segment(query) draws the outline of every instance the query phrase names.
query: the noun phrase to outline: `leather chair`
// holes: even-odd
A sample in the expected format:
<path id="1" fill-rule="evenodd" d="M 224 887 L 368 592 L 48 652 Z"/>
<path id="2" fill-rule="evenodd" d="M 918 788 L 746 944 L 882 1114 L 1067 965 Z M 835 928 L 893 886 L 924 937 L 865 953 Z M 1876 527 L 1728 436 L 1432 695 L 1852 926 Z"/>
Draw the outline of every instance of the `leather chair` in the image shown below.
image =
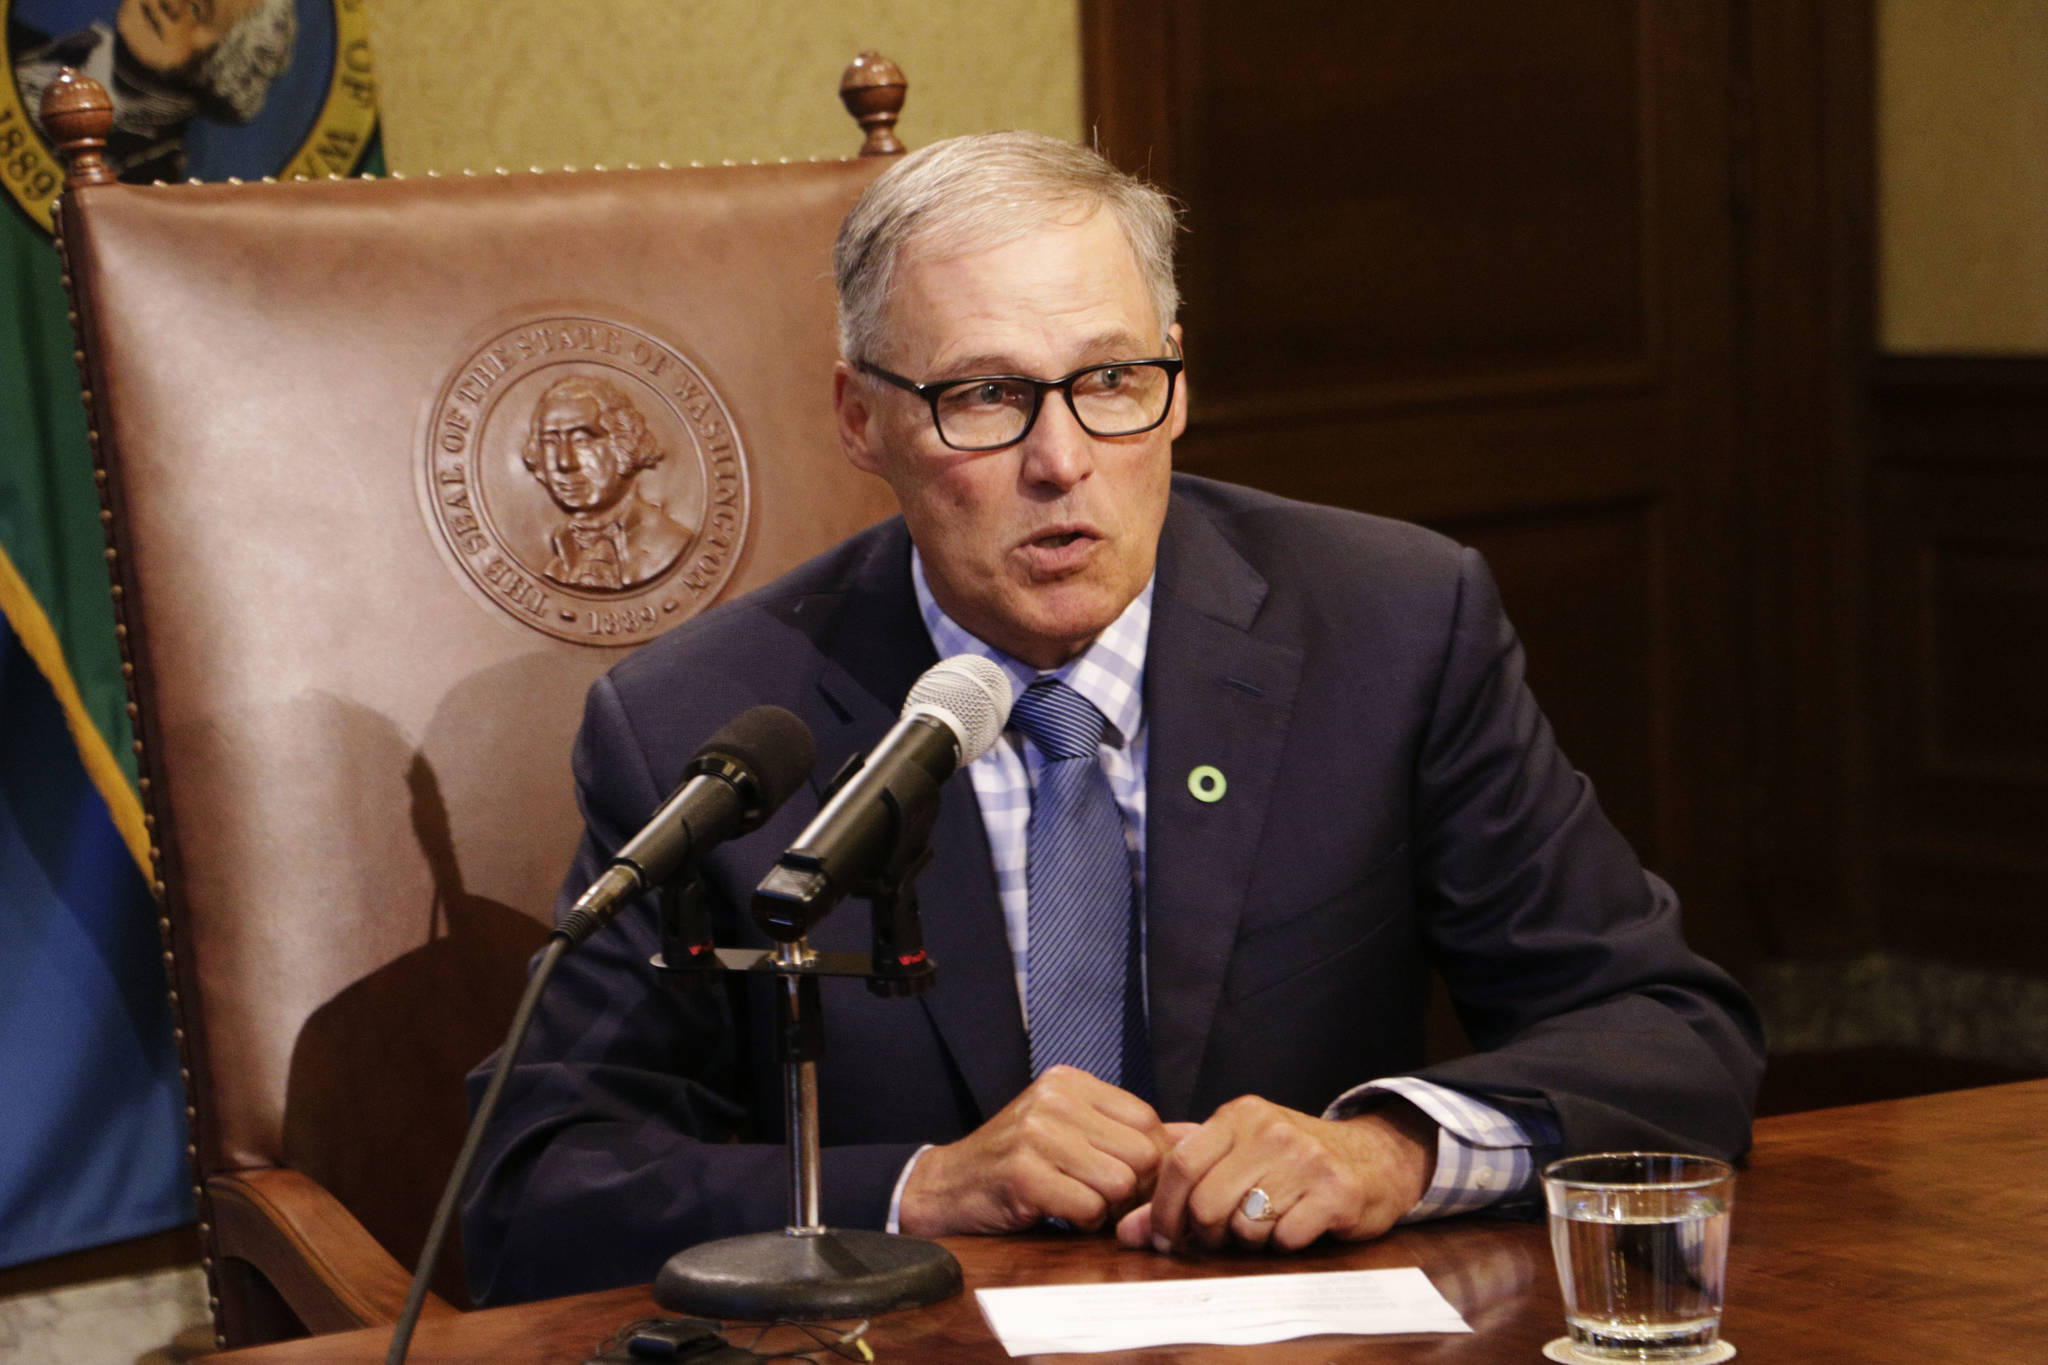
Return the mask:
<path id="1" fill-rule="evenodd" d="M 222 1345 L 394 1321 L 466 1122 L 461 1077 L 500 1042 L 580 829 L 567 763 L 584 689 L 630 645 L 773 576 L 894 509 L 884 486 L 852 470 L 838 451 L 828 394 L 835 339 L 828 251 L 840 217 L 885 161 L 189 186 L 116 185 L 96 153 L 108 123 L 105 94 L 81 78 L 53 87 L 43 111 L 71 166 L 58 229 L 77 321 L 186 1085 L 207 1268 Z M 865 154 L 890 152 L 904 83 L 891 64 L 864 53 L 841 91 L 869 132 Z M 459 1258 L 447 1256 L 429 1312 L 462 1304 Z"/>

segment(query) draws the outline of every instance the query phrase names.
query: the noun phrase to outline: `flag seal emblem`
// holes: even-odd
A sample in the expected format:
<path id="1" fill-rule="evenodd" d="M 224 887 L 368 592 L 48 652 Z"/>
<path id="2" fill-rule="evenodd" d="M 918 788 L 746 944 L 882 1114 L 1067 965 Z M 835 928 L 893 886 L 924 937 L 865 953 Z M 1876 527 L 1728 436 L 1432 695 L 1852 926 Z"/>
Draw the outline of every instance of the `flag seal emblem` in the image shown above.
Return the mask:
<path id="1" fill-rule="evenodd" d="M 122 182 L 324 177 L 353 173 L 371 142 L 377 113 L 366 0 L 0 0 L 9 79 L 0 82 L 0 182 L 18 207 L 47 233 L 65 171 L 39 116 L 42 93 L 63 67 L 75 68 L 107 89 L 114 105 L 114 125 L 105 153 Z"/>

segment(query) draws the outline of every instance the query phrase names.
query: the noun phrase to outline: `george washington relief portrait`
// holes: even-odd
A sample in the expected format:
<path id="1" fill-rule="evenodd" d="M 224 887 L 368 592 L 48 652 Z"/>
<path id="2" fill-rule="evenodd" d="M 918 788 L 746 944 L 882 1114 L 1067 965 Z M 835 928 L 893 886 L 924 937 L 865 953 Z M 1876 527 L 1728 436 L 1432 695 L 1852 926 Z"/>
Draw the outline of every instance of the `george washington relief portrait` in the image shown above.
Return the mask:
<path id="1" fill-rule="evenodd" d="M 659 465 L 668 455 L 639 410 L 618 386 L 603 378 L 579 375 L 555 382 L 542 393 L 532 412 L 524 464 L 565 516 L 549 533 L 545 577 L 563 586 L 612 590 L 630 588 L 662 573 L 688 549 L 694 536 L 636 486 L 640 474 Z"/>

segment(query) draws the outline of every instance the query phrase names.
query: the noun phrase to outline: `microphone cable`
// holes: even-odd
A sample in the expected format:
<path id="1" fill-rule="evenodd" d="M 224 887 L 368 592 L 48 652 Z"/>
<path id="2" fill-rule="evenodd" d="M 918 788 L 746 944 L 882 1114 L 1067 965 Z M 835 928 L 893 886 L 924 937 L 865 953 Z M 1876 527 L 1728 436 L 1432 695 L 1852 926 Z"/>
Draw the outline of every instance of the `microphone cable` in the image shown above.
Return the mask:
<path id="1" fill-rule="evenodd" d="M 435 1212 L 406 1301 L 396 1322 L 386 1356 L 386 1365 L 403 1365 L 460 1195 L 530 1025 L 541 993 L 559 962 L 575 941 L 561 928 L 553 930 L 518 1005 L 505 1042 Z"/>

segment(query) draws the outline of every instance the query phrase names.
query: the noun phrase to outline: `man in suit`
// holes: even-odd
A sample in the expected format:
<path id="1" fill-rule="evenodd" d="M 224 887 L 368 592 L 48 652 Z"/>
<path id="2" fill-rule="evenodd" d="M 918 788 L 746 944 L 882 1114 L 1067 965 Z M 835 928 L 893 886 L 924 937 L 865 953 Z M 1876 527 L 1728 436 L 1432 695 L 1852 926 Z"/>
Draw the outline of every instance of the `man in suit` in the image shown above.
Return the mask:
<path id="1" fill-rule="evenodd" d="M 574 761 L 589 828 L 564 895 L 581 890 L 673 785 L 697 745 L 735 711 L 766 702 L 791 708 L 813 728 L 824 774 L 884 734 L 913 681 L 942 655 L 982 652 L 1008 671 L 1021 699 L 1005 738 L 946 792 L 920 887 L 939 986 L 915 1003 L 828 988 L 821 1082 L 825 1221 L 929 1235 L 1019 1230 L 1054 1219 L 1140 1247 L 1303 1245 L 1526 1197 L 1539 1163 L 1558 1151 L 1652 1146 L 1736 1155 L 1745 1148 L 1762 1047 L 1754 1014 L 1734 982 L 1684 948 L 1673 893 L 1640 867 L 1553 741 L 1522 681 L 1520 650 L 1478 556 L 1417 528 L 1171 474 L 1171 443 L 1186 424 L 1167 202 L 1081 148 L 1010 133 L 938 143 L 891 168 L 850 213 L 836 252 L 843 347 L 832 390 L 847 457 L 890 483 L 903 512 L 755 594 L 673 630 L 594 686 Z M 681 1245 L 787 1221 L 771 1001 L 761 982 L 670 990 L 645 965 L 659 944 L 649 911 L 626 915 L 567 960 L 549 991 L 465 1208 L 471 1285 L 483 1301 L 646 1278 Z M 819 807 L 815 790 L 707 861 L 724 942 L 761 941 L 744 916 L 751 888 Z M 1430 966 L 1445 978 L 1477 1053 L 1424 1067 L 1422 1021 Z M 864 917 L 844 907 L 812 936 L 820 948 L 864 949 Z M 1041 729 L 1047 711 L 1085 721 L 1077 748 Z"/>

